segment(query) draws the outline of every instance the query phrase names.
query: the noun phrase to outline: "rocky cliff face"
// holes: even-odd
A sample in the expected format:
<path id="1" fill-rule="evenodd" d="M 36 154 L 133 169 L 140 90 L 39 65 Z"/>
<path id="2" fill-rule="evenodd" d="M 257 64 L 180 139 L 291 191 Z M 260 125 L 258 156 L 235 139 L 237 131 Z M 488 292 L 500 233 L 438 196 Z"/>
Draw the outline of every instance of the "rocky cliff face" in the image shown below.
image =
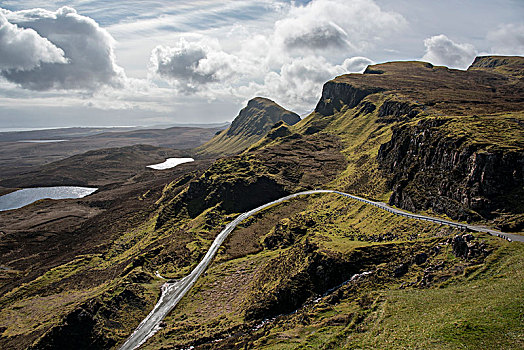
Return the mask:
<path id="1" fill-rule="evenodd" d="M 402 121 L 411 119 L 417 116 L 421 112 L 420 108 L 416 104 L 400 101 L 388 100 L 383 102 L 378 111 L 378 116 L 382 122 L 387 122 Z"/>
<path id="2" fill-rule="evenodd" d="M 340 111 L 343 106 L 347 106 L 347 108 L 352 108 L 358 105 L 366 96 L 384 90 L 379 87 L 361 87 L 347 83 L 337 81 L 333 80 L 324 84 L 321 98 L 314 111 L 325 116 L 332 115 L 336 112 Z"/>
<path id="3" fill-rule="evenodd" d="M 392 62 L 368 67 L 363 74 L 349 74 L 338 77 L 324 85 L 322 96 L 315 110 L 316 114 L 307 121 L 306 135 L 332 130 L 340 125 L 350 125 L 350 118 L 360 130 L 365 130 L 357 120 L 374 119 L 382 130 L 391 128 L 391 139 L 380 147 L 377 158 L 380 176 L 387 179 L 387 185 L 392 192 L 390 203 L 412 211 L 431 210 L 462 220 L 492 219 L 510 216 L 521 218 L 505 229 L 517 230 L 523 226 L 524 207 L 520 204 L 523 193 L 523 147 L 522 118 L 524 85 L 521 77 L 524 70 L 524 57 L 478 57 L 467 71 L 454 70 L 421 62 Z M 351 129 L 347 131 L 354 134 L 352 139 L 357 140 L 359 134 Z M 362 151 L 363 145 L 354 151 Z M 373 167 L 368 161 L 365 166 Z M 369 138 L 363 144 L 372 142 Z"/>
<path id="4" fill-rule="evenodd" d="M 524 152 L 517 150 L 494 149 L 488 145 L 472 142 L 464 136 L 460 137 L 445 134 L 443 127 L 447 124 L 454 124 L 452 119 L 427 119 L 415 125 L 404 125 L 394 129 L 392 139 L 381 147 L 377 158 L 382 170 L 389 178 L 389 185 L 394 190 L 389 200 L 391 204 L 413 211 L 430 209 L 456 219 L 469 221 L 482 218 L 491 219 L 502 212 L 520 214 L 522 209 L 518 203 L 523 194 L 524 182 Z"/>
<path id="5" fill-rule="evenodd" d="M 520 77 L 524 76 L 524 59 L 521 57 L 493 56 L 478 56 L 474 61 L 468 69 L 468 71 L 478 70 L 493 71 L 498 71 L 502 73 Z"/>

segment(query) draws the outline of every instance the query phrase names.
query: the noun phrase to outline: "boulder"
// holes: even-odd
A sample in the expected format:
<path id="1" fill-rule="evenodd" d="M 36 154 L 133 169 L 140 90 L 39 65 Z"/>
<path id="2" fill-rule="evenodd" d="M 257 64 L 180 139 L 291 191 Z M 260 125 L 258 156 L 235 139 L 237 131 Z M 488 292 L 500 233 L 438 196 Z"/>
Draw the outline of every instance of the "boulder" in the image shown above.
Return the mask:
<path id="1" fill-rule="evenodd" d="M 407 273 L 409 269 L 409 268 L 408 264 L 403 263 L 399 265 L 393 270 L 393 276 L 396 277 L 401 277 Z"/>
<path id="2" fill-rule="evenodd" d="M 423 252 L 418 254 L 414 257 L 414 261 L 417 265 L 421 265 L 423 264 L 427 261 L 428 257 L 429 256 L 425 253 Z"/>

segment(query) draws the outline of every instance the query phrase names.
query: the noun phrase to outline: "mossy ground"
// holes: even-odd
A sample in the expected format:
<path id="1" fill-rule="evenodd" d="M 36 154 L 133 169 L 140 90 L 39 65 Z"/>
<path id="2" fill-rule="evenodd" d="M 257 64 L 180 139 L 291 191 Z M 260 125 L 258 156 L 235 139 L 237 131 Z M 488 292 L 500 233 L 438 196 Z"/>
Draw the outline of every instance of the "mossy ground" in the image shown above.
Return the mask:
<path id="1" fill-rule="evenodd" d="M 227 128 L 203 146 L 199 148 L 198 153 L 201 156 L 218 155 L 222 156 L 234 154 L 242 151 L 247 148 L 252 144 L 260 140 L 260 136 L 254 135 L 249 137 L 245 137 L 242 135 L 227 135 Z"/>
<path id="2" fill-rule="evenodd" d="M 144 225 L 120 236 L 104 254 L 95 254 L 79 256 L 68 263 L 55 267 L 39 277 L 14 289 L 0 298 L 0 327 L 3 331 L 2 338 L 11 346 L 18 344 L 15 348 L 27 346 L 33 341 L 54 327 L 62 324 L 64 318 L 90 300 L 96 300 L 102 307 L 99 321 L 97 332 L 107 339 L 123 340 L 135 326 L 149 311 L 156 302 L 160 293 L 159 288 L 163 280 L 153 279 L 151 271 L 145 271 L 135 263 L 141 261 L 140 253 L 146 248 L 163 237 L 151 234 L 151 223 L 147 221 Z M 122 269 L 129 272 L 121 274 Z M 137 299 L 142 301 L 136 305 Z M 115 311 L 115 303 L 119 303 Z M 106 311 L 106 317 L 101 316 Z M 126 299 L 130 295 L 132 299 Z"/>
<path id="3" fill-rule="evenodd" d="M 368 348 L 395 349 L 429 348 L 436 349 L 515 349 L 524 347 L 524 332 L 522 325 L 524 314 L 524 303 L 523 267 L 524 247 L 519 244 L 510 245 L 501 241 L 493 242 L 498 248 L 481 266 L 475 266 L 475 272 L 458 276 L 451 281 L 430 289 L 411 289 L 399 290 L 394 288 L 380 292 L 380 301 L 373 311 L 367 316 L 357 328 L 348 327 L 341 331 L 336 342 L 337 346 L 351 349 Z"/>
<path id="4" fill-rule="evenodd" d="M 378 170 L 378 164 L 376 157 L 381 144 L 388 141 L 391 137 L 391 126 L 380 123 L 376 111 L 364 116 L 358 116 L 359 106 L 351 109 L 344 107 L 332 116 L 324 117 L 317 113 L 313 113 L 295 126 L 295 130 L 299 133 L 303 133 L 313 125 L 321 124 L 323 128 L 321 132 L 336 135 L 343 144 L 343 153 L 348 164 L 340 175 L 333 181 L 324 186 L 328 188 L 333 188 L 375 199 L 386 199 L 388 191 L 384 177 Z M 383 98 L 374 95 L 367 98 L 363 102 L 380 103 Z"/>
<path id="5" fill-rule="evenodd" d="M 347 339 L 340 334 L 367 334 L 362 331 L 355 331 L 355 327 L 361 327 L 373 309 L 380 310 L 393 295 L 407 296 L 411 293 L 430 291 L 444 295 L 449 291 L 446 284 L 433 286 L 429 289 L 398 289 L 401 284 L 419 281 L 424 269 L 415 266 L 401 279 L 384 278 L 363 287 L 338 303 L 327 302 L 330 296 L 339 293 L 337 288 L 315 304 L 308 303 L 293 315 L 278 317 L 247 337 L 252 327 L 257 328 L 257 324 L 246 323 L 244 312 L 249 305 L 253 286 L 261 272 L 276 264 L 280 257 L 292 254 L 290 246 L 276 249 L 266 249 L 235 258 L 228 254 L 229 248 L 223 250 L 204 276 L 165 320 L 165 327 L 146 344 L 145 348 L 157 348 L 169 346 L 180 347 L 199 344 L 203 348 L 226 348 L 249 344 L 255 348 L 322 348 L 326 344 L 335 344 L 346 347 L 360 344 L 352 341 L 343 345 L 339 341 Z M 378 213 L 376 208 L 334 195 L 321 195 L 311 199 L 300 199 L 288 204 L 295 208 L 295 213 L 287 211 L 284 216 L 291 219 L 280 219 L 278 206 L 260 214 L 257 218 L 238 230 L 244 236 L 249 235 L 251 225 L 266 227 L 269 235 L 278 223 L 289 221 L 298 216 L 311 218 L 315 223 L 298 241 L 308 240 L 318 245 L 318 250 L 326 254 L 335 254 L 351 255 L 357 248 L 377 246 L 394 247 L 390 244 L 413 246 L 411 254 L 420 251 L 429 251 L 436 243 L 445 241 L 454 231 L 445 227 L 393 216 L 386 212 Z M 487 266 L 498 260 L 493 258 L 482 265 L 466 268 L 467 264 L 451 254 L 448 247 L 432 263 L 447 263 L 449 267 L 443 279 L 453 278 L 460 281 L 465 270 L 470 276 L 489 273 Z M 383 269 L 382 274 L 388 275 L 394 262 L 386 261 L 377 268 Z M 266 280 L 272 284 L 261 287 L 270 291 L 279 286 L 274 277 Z M 236 239 L 235 230 L 227 242 Z M 263 246 L 264 236 L 260 235 L 260 245 Z M 303 269 L 300 264 L 291 269 Z M 500 243 L 496 240 L 489 240 L 496 245 Z M 232 339 L 236 339 L 237 345 L 233 346 Z M 486 235 L 478 239 L 488 239 Z M 374 242 L 381 238 L 383 242 Z"/>
<path id="6" fill-rule="evenodd" d="M 490 286 L 500 283 L 496 271 L 500 266 L 509 266 L 523 257 L 524 250 L 484 235 L 477 235 L 477 240 L 485 240 L 495 250 L 486 260 L 465 261 L 452 255 L 447 239 L 457 233 L 453 230 L 428 223 L 394 216 L 379 209 L 333 195 L 324 195 L 305 200 L 299 211 L 278 218 L 269 212 L 259 215 L 254 221 L 260 226 L 251 230 L 249 224 L 243 226 L 241 239 L 233 233 L 229 240 L 247 242 L 253 247 L 244 254 L 225 254 L 233 248 L 238 249 L 239 244 L 231 244 L 219 256 L 206 275 L 166 320 L 166 328 L 147 344 L 146 348 L 194 345 L 202 349 L 219 348 L 316 349 L 349 348 L 492 348 L 498 336 L 504 349 L 512 343 L 522 345 L 523 331 L 518 326 L 522 316 L 521 299 L 514 297 L 522 294 L 521 268 L 504 269 L 509 279 L 495 288 Z M 398 260 L 392 259 L 376 265 L 376 276 L 349 287 L 344 286 L 332 291 L 315 303 L 308 301 L 291 315 L 283 315 L 260 324 L 246 323 L 245 312 L 253 298 L 253 290 L 243 284 L 248 283 L 267 294 L 275 293 L 284 282 L 283 273 L 292 275 L 306 268 L 307 258 L 279 270 L 275 264 L 290 260 L 286 256 L 293 255 L 293 247 L 308 241 L 323 255 L 341 254 L 348 257 L 360 250 L 377 254 L 383 249 L 398 249 Z M 294 133 L 302 135 L 312 129 L 319 130 L 316 135 L 336 135 L 343 145 L 342 149 L 346 162 L 345 169 L 332 180 L 323 184 L 322 188 L 335 188 L 385 202 L 390 195 L 384 174 L 380 172 L 377 157 L 380 146 L 392 137 L 392 128 L 400 122 L 386 122 L 378 117 L 378 109 L 362 117 L 358 106 L 352 109 L 344 108 L 327 117 L 314 113 L 290 129 L 293 134 L 279 139 L 262 139 L 244 154 L 280 147 L 294 138 Z M 468 115 L 473 109 L 466 105 L 460 106 L 454 103 L 434 106 L 433 110 L 407 122 L 415 124 L 424 119 L 433 118 L 434 110 L 449 111 L 459 110 L 463 115 L 445 117 L 451 120 L 442 131 L 452 138 L 464 138 L 497 149 L 522 149 L 522 131 L 514 126 L 522 119 L 519 112 L 478 116 Z M 444 248 L 424 266 L 412 265 L 405 277 L 391 278 L 393 265 L 420 252 L 431 252 L 437 245 Z M 379 105 L 392 96 L 378 94 L 366 97 L 363 102 Z M 434 274 L 432 283 L 425 284 L 425 268 L 445 266 Z M 395 98 L 409 100 L 409 95 L 399 93 Z M 264 276 L 262 286 L 255 281 Z M 481 342 L 486 330 L 486 344 Z M 312 220 L 312 225 L 299 225 Z M 177 328 L 179 323 L 185 325 L 183 329 Z M 253 237 L 260 238 L 257 246 Z M 262 226 L 268 234 L 260 233 Z"/>
<path id="7" fill-rule="evenodd" d="M 524 247 L 475 233 L 475 242 L 484 241 L 491 253 L 487 257 L 465 260 L 454 255 L 448 239 L 459 233 L 450 228 L 396 216 L 371 206 L 333 194 L 300 198 L 270 208 L 247 220 L 232 233 L 207 271 L 165 320 L 160 331 L 143 346 L 148 349 L 195 346 L 204 349 L 270 349 L 395 348 L 478 349 L 524 347 L 523 275 Z M 365 79 L 389 82 L 385 79 L 399 73 L 407 79 L 400 92 L 370 94 L 362 102 L 378 106 L 373 111 L 361 113 L 361 106 L 343 107 L 330 116 L 314 113 L 279 137 L 263 139 L 242 154 L 218 160 L 205 172 L 171 179 L 153 200 L 148 188 L 136 195 L 137 202 L 154 201 L 152 209 L 139 217 L 118 218 L 113 221 L 140 222 L 116 231 L 112 221 L 105 229 L 111 240 L 92 249 L 95 253 L 78 255 L 0 297 L 0 329 L 4 346 L 26 347 L 51 329 L 65 327 L 63 320 L 73 312 L 96 303 L 98 311 L 93 311 L 94 334 L 117 345 L 125 339 L 154 306 L 163 280 L 154 276 L 157 270 L 165 277 L 178 278 L 188 274 L 206 252 L 217 233 L 243 209 L 256 207 L 257 200 L 273 199 L 276 190 L 287 193 L 310 188 L 332 188 L 387 202 L 391 191 L 377 161 L 380 146 L 391 139 L 393 127 L 401 123 L 416 125 L 420 120 L 438 117 L 452 119 L 441 131 L 453 138 L 463 138 L 497 149 L 522 150 L 521 113 L 515 111 L 516 99 L 509 102 L 511 112 L 500 114 L 505 102 L 500 97 L 487 109 L 489 113 L 471 115 L 483 109 L 470 87 L 464 96 L 444 85 L 463 77 L 463 73 L 419 63 L 426 75 L 442 72 L 445 84 L 420 96 L 431 108 L 411 120 L 380 119 L 378 107 L 387 100 L 403 101 L 411 99 L 416 89 L 426 82 L 405 73 L 414 68 L 407 63 L 396 67 L 383 66 L 384 72 Z M 293 308 L 278 312 L 284 298 L 291 300 Z M 417 264 L 412 261 L 421 252 L 428 256 L 427 262 Z M 251 187 L 261 176 L 270 180 L 263 186 Z M 241 206 L 232 206 L 234 196 L 245 198 Z M 349 274 L 371 272 L 352 282 Z M 409 267 L 402 273 L 395 272 L 402 263 Z M 468 84 L 459 80 L 461 89 Z"/>

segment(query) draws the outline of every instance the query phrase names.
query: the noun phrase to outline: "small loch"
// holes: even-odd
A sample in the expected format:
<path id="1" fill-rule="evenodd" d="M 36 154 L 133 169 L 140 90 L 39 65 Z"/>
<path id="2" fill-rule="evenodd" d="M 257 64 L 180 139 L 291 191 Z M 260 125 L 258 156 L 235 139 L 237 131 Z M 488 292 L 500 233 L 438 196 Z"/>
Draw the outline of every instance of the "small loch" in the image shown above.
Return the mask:
<path id="1" fill-rule="evenodd" d="M 149 165 L 146 167 L 156 170 L 163 170 L 173 168 L 176 166 L 185 163 L 192 162 L 195 160 L 192 158 L 168 158 L 167 160 L 162 163 L 155 164 L 151 165 Z"/>
<path id="2" fill-rule="evenodd" d="M 69 140 L 61 139 L 58 139 L 54 140 L 21 140 L 16 142 L 23 143 L 52 143 L 65 142 Z"/>
<path id="3" fill-rule="evenodd" d="M 15 191 L 2 196 L 0 196 L 0 211 L 16 209 L 23 207 L 42 199 L 77 199 L 85 197 L 95 192 L 98 188 L 94 188 L 71 186 L 57 186 L 53 187 L 46 187 L 28 188 Z"/>

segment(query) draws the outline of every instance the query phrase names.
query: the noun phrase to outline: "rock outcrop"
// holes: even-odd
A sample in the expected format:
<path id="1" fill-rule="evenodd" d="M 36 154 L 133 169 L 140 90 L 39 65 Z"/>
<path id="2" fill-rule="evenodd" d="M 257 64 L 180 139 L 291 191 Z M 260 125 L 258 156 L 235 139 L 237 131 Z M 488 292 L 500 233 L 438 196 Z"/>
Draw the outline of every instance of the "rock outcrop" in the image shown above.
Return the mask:
<path id="1" fill-rule="evenodd" d="M 469 71 L 474 70 L 478 70 L 499 71 L 505 74 L 513 75 L 521 78 L 524 74 L 524 59 L 521 57 L 495 56 L 480 56 L 476 57 L 474 61 L 468 69 Z"/>
<path id="2" fill-rule="evenodd" d="M 229 129 L 227 129 L 226 134 L 230 136 L 239 136 L 237 135 L 248 136 L 259 135 L 264 136 L 270 129 L 273 125 L 280 121 L 282 121 L 289 125 L 293 125 L 300 121 L 300 117 L 296 114 L 283 108 L 274 102 L 265 98 L 258 97 L 249 101 L 246 107 L 241 110 L 239 114 L 232 123 Z"/>
<path id="3" fill-rule="evenodd" d="M 421 111 L 421 110 L 417 105 L 406 102 L 392 100 L 388 100 L 383 102 L 378 111 L 378 116 L 382 122 L 391 122 L 408 120 L 413 118 L 417 116 Z"/>
<path id="4" fill-rule="evenodd" d="M 287 110 L 270 100 L 265 98 L 258 97 L 249 101 L 246 107 L 242 109 L 229 128 L 219 133 L 207 143 L 198 149 L 197 153 L 203 156 L 220 156 L 229 155 L 241 152 L 264 137 L 272 128 L 277 122 L 283 122 L 288 125 L 293 125 L 299 122 L 300 118 L 297 114 Z"/>
<path id="5" fill-rule="evenodd" d="M 352 108 L 358 105 L 366 96 L 383 90 L 382 88 L 369 86 L 358 86 L 334 80 L 324 84 L 322 96 L 315 109 L 315 112 L 325 116 L 331 115 L 341 110 L 342 107 Z"/>
<path id="6" fill-rule="evenodd" d="M 470 260 L 479 257 L 486 257 L 491 253 L 491 249 L 487 245 L 485 242 L 481 242 L 474 240 L 474 236 L 470 234 L 464 235 L 457 235 L 449 239 L 452 247 L 452 251 L 455 256 L 468 260 Z"/>

